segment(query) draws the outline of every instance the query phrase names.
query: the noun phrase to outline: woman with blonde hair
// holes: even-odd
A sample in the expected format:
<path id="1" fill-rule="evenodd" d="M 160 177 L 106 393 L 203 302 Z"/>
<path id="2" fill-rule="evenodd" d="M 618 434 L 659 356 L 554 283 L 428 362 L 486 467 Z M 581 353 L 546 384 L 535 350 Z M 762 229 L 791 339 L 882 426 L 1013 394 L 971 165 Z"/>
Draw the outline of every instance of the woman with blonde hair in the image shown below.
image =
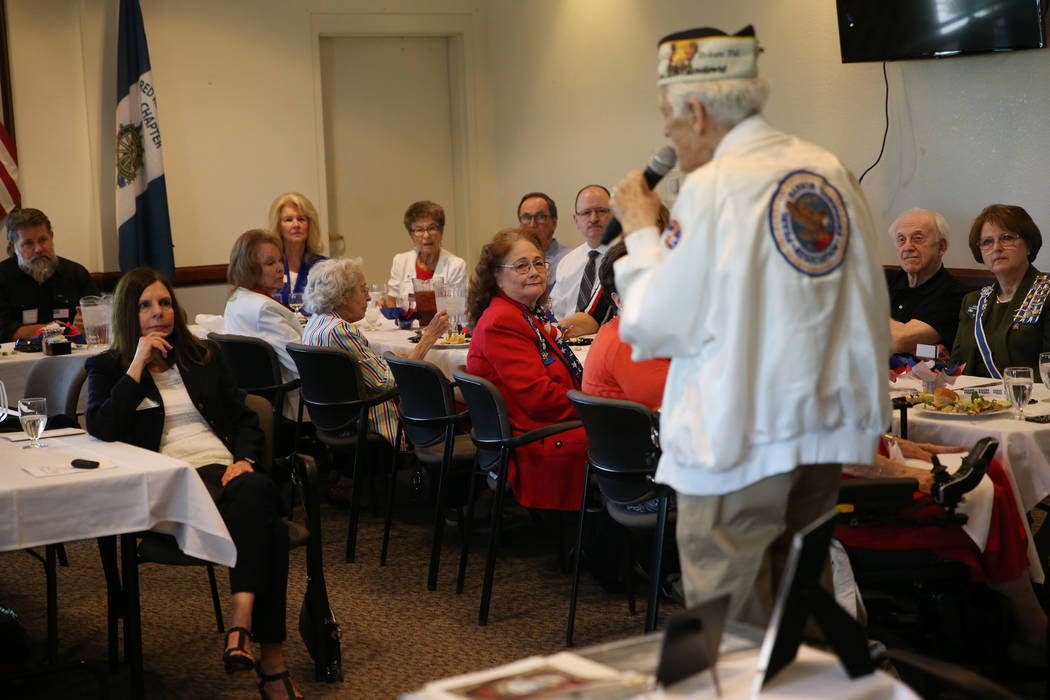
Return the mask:
<path id="1" fill-rule="evenodd" d="M 280 239 L 284 257 L 284 275 L 283 284 L 278 297 L 283 304 L 288 304 L 290 294 L 304 292 L 310 269 L 315 263 L 328 258 L 322 255 L 323 248 L 317 211 L 308 198 L 298 192 L 288 192 L 276 198 L 270 208 L 269 218 L 270 230 Z"/>

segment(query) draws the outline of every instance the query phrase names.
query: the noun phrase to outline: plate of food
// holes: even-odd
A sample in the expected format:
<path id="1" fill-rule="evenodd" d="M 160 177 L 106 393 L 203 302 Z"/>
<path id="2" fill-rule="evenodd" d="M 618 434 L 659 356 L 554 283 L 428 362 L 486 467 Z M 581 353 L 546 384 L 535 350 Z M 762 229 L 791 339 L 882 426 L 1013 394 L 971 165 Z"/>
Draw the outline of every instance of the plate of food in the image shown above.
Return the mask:
<path id="1" fill-rule="evenodd" d="M 997 415 L 1008 411 L 1012 408 L 1009 401 L 987 398 L 975 391 L 967 396 L 961 396 L 957 393 L 945 387 L 940 387 L 933 394 L 921 393 L 909 396 L 909 403 L 914 395 L 917 399 L 913 406 L 925 414 L 951 418 L 970 418 Z"/>
<path id="2" fill-rule="evenodd" d="M 464 349 L 469 348 L 469 336 L 463 333 L 450 333 L 443 336 L 434 343 L 433 349 Z"/>

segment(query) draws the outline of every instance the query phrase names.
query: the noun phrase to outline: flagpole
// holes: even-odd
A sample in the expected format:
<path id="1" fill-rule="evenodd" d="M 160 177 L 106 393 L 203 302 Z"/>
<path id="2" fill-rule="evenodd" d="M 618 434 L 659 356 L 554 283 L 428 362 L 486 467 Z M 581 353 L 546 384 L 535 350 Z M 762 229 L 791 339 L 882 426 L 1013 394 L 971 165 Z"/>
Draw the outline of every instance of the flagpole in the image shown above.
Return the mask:
<path id="1" fill-rule="evenodd" d="M 6 14 L 6 0 L 0 0 L 0 100 L 2 104 L 3 125 L 13 140 L 15 136 L 15 130 L 13 106 L 11 91 L 8 33 Z"/>

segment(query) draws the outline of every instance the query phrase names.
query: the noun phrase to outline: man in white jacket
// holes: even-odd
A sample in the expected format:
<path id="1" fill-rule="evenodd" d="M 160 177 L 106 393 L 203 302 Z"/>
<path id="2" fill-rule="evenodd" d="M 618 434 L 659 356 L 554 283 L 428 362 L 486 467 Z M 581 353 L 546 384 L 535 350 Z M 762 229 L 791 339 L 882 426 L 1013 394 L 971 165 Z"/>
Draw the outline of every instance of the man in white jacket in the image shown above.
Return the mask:
<path id="1" fill-rule="evenodd" d="M 677 534 L 687 601 L 692 604 L 722 593 L 732 593 L 731 617 L 764 626 L 768 620 L 779 573 L 793 533 L 835 506 L 841 462 L 870 463 L 878 435 L 889 423 L 886 376 L 888 301 L 868 206 L 855 178 L 831 153 L 771 128 L 759 113 L 769 88 L 756 72 L 757 44 L 751 26 L 734 36 L 708 28 L 672 34 L 659 43 L 659 101 L 680 168 L 687 174 L 665 232 L 656 229 L 659 198 L 634 171 L 615 188 L 612 204 L 626 231 L 628 255 L 616 263 L 616 283 L 624 302 L 620 330 L 636 361 L 659 356 L 672 357 L 661 413 L 661 459 L 656 478 L 678 492 Z"/>

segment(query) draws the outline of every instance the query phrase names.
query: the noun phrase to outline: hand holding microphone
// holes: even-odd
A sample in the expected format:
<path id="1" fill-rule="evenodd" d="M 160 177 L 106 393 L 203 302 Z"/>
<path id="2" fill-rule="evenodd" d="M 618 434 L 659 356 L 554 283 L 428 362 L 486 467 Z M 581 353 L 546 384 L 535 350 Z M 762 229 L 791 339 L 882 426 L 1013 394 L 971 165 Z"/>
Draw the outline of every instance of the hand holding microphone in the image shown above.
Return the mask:
<path id="1" fill-rule="evenodd" d="M 665 146 L 652 154 L 642 175 L 649 191 L 673 168 L 676 162 L 676 155 L 672 147 Z M 622 213 L 626 216 L 631 212 L 634 207 L 633 199 L 637 196 L 646 196 L 646 193 L 636 192 L 639 188 L 634 186 L 636 183 L 629 174 L 615 190 L 616 194 L 614 205 L 618 215 Z M 622 226 L 619 218 L 613 218 L 606 228 L 601 240 L 602 244 L 608 244 L 622 232 Z"/>

